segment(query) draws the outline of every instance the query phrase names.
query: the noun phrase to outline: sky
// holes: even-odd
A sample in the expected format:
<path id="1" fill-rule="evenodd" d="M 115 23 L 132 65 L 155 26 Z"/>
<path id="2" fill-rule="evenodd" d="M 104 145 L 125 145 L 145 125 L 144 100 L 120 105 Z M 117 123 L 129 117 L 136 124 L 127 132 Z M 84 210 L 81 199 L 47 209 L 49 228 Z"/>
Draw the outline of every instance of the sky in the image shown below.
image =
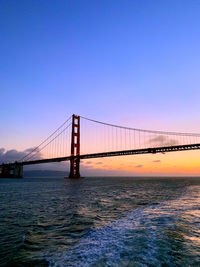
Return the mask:
<path id="1" fill-rule="evenodd" d="M 199 106 L 200 92 L 199 88 L 200 82 L 199 72 L 200 68 L 200 2 L 195 0 L 129 0 L 83 0 L 60 0 L 56 1 L 48 0 L 41 1 L 37 0 L 1 0 L 0 5 L 0 79 L 1 101 L 0 147 L 6 151 L 14 149 L 22 152 L 37 145 L 73 113 L 106 122 L 138 128 L 155 130 L 187 132 L 200 132 L 200 110 Z M 171 175 L 200 174 L 200 152 L 188 152 L 171 153 L 164 155 L 154 155 L 119 158 L 83 163 L 86 172 L 106 174 L 112 170 L 112 174 Z"/>

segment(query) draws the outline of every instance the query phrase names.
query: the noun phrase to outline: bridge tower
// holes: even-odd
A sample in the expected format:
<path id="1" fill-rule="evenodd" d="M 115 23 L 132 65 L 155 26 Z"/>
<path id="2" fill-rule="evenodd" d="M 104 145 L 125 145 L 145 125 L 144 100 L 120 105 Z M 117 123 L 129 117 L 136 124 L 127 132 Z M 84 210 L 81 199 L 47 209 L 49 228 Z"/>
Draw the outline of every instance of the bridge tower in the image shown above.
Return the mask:
<path id="1" fill-rule="evenodd" d="M 74 115 L 73 113 L 72 118 L 72 126 L 71 145 L 71 157 L 72 157 L 70 161 L 70 169 L 69 178 L 80 178 L 80 157 L 79 159 L 80 151 L 80 116 Z"/>

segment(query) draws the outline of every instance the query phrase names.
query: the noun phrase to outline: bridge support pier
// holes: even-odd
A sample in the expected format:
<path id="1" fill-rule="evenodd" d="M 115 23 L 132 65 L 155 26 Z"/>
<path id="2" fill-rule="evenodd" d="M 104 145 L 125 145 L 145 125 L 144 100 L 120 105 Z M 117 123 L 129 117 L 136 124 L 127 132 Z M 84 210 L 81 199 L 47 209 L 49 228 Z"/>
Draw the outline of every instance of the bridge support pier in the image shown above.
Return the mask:
<path id="1" fill-rule="evenodd" d="M 79 159 L 80 151 L 80 116 L 77 116 L 73 114 L 72 119 L 72 126 L 71 145 L 71 152 L 70 169 L 69 178 L 80 178 L 80 157 Z"/>
<path id="2" fill-rule="evenodd" d="M 69 178 L 80 178 L 80 159 L 78 158 L 74 158 L 70 160 L 70 169 Z"/>
<path id="3" fill-rule="evenodd" d="M 3 178 L 7 178 L 12 176 L 12 172 L 10 166 L 6 165 L 3 164 L 1 168 L 1 172 L 0 177 Z"/>
<path id="4" fill-rule="evenodd" d="M 14 178 L 22 178 L 23 176 L 23 165 L 18 165 L 20 164 L 15 163 L 13 173 Z"/>
<path id="5" fill-rule="evenodd" d="M 16 162 L 17 163 L 11 164 L 3 164 L 1 168 L 0 177 L 1 178 L 22 178 L 23 174 L 23 165 L 21 165 Z"/>

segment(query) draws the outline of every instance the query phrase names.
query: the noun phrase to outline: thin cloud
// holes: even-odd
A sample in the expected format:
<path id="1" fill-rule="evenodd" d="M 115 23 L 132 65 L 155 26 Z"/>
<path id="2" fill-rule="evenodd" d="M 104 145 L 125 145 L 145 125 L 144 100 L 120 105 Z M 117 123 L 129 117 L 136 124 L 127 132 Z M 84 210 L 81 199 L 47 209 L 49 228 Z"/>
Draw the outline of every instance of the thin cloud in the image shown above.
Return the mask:
<path id="1" fill-rule="evenodd" d="M 154 160 L 151 162 L 157 163 L 161 162 L 161 160 Z"/>
<path id="2" fill-rule="evenodd" d="M 148 142 L 152 143 L 152 142 L 157 145 L 159 144 L 160 145 L 168 146 L 177 145 L 178 143 L 178 141 L 174 139 L 169 139 L 168 137 L 161 135 L 158 136 L 154 138 L 148 140 L 150 141 Z"/>
<path id="3" fill-rule="evenodd" d="M 104 163 L 102 162 L 97 162 L 96 165 L 102 165 Z"/>
<path id="4" fill-rule="evenodd" d="M 92 164 L 92 161 L 83 161 L 83 163 L 87 165 Z"/>
<path id="5" fill-rule="evenodd" d="M 23 151 L 18 151 L 14 149 L 8 150 L 6 152 L 5 148 L 0 148 L 0 163 L 2 163 L 18 161 L 24 157 L 36 148 L 33 147 L 31 148 L 29 148 Z M 41 159 L 41 153 L 37 150 L 35 150 L 34 155 L 31 159 L 38 158 L 36 159 Z"/>
<path id="6" fill-rule="evenodd" d="M 142 168 L 144 166 L 142 165 L 136 165 L 135 168 Z"/>

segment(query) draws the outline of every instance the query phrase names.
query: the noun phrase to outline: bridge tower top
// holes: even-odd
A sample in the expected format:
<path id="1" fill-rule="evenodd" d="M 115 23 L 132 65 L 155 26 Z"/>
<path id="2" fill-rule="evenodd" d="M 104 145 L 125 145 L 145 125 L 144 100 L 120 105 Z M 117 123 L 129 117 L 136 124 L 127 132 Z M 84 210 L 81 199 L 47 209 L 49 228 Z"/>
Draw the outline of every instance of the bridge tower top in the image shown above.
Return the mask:
<path id="1" fill-rule="evenodd" d="M 71 156 L 76 156 L 80 155 L 80 116 L 78 116 L 74 114 L 72 116 L 72 134 L 71 139 L 72 137 L 71 142 Z"/>

